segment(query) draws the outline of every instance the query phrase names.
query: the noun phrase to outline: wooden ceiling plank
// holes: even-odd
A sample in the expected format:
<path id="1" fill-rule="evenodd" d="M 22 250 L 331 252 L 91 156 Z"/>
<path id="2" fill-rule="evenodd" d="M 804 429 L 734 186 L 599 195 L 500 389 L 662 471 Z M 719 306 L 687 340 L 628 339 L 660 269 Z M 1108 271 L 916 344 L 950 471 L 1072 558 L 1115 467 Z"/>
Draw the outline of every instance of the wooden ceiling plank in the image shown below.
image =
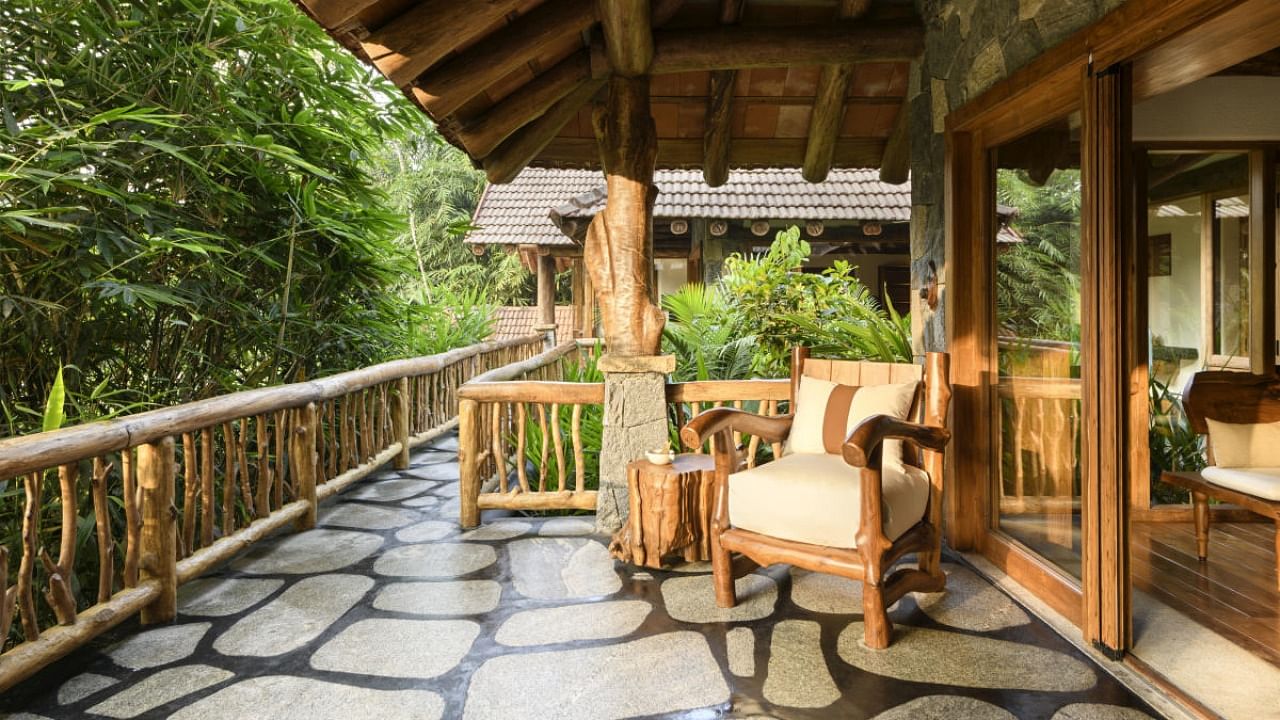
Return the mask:
<path id="1" fill-rule="evenodd" d="M 597 0 L 597 14 L 600 18 L 607 56 L 611 67 L 616 74 L 625 77 L 635 77 L 646 73 L 654 57 L 654 44 L 652 30 L 651 6 L 649 0 Z"/>
<path id="2" fill-rule="evenodd" d="M 313 16 L 323 27 L 333 29 L 346 23 L 368 7 L 374 4 L 377 0 L 304 0 L 303 3 Z"/>
<path id="3" fill-rule="evenodd" d="M 729 156 L 732 136 L 733 100 L 736 77 L 736 70 L 722 70 L 711 73 L 708 93 L 703 148 L 704 153 L 703 166 L 704 181 L 711 187 L 718 187 L 727 182 L 729 171 Z M 720 21 L 723 25 L 737 23 L 741 17 L 744 0 L 721 0 Z"/>
<path id="4" fill-rule="evenodd" d="M 565 124 L 576 117 L 580 108 L 592 99 L 605 83 L 605 79 L 591 79 L 556 103 L 540 117 L 519 130 L 483 159 L 482 165 L 490 182 L 497 184 L 509 183 L 526 166 L 556 137 Z"/>
<path id="5" fill-rule="evenodd" d="M 904 98 L 895 123 L 893 132 L 888 139 L 880 166 L 879 175 L 881 182 L 889 184 L 902 184 L 908 180 L 910 167 L 909 102 Z"/>
<path id="6" fill-rule="evenodd" d="M 736 26 L 691 30 L 659 30 L 654 33 L 654 54 L 650 73 L 661 74 L 707 70 L 745 69 L 883 61 L 909 61 L 918 58 L 923 49 L 923 28 L 917 20 L 862 20 L 858 21 L 835 21 L 821 25 L 789 27 L 750 27 Z"/>
<path id="7" fill-rule="evenodd" d="M 544 114 L 559 101 L 591 81 L 588 52 L 584 50 L 567 58 L 511 94 L 478 117 L 464 125 L 456 134 L 472 157 L 484 158 L 515 132 Z"/>
<path id="8" fill-rule="evenodd" d="M 532 60 L 549 47 L 553 47 L 567 36 L 578 34 L 595 23 L 594 6 L 581 0 L 550 0 L 504 28 L 425 73 L 417 81 L 418 95 L 424 107 L 436 117 L 444 117 L 452 114 L 470 100 L 520 66 Z"/>
<path id="9" fill-rule="evenodd" d="M 423 0 L 370 35 L 361 45 L 378 69 L 397 86 L 405 87 L 424 71 L 516 9 L 524 0 L 488 0 L 484 2 L 459 2 L 455 0 Z"/>

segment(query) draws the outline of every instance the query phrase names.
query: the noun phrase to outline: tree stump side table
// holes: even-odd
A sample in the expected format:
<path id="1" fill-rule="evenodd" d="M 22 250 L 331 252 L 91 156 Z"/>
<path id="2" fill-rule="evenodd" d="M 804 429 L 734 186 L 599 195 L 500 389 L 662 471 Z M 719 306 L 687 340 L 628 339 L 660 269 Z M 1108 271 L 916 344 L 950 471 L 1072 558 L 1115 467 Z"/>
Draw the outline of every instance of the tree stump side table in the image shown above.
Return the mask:
<path id="1" fill-rule="evenodd" d="M 610 550 L 614 557 L 633 564 L 657 569 L 663 567 L 663 558 L 678 554 L 687 562 L 708 560 L 710 556 L 710 522 L 712 510 L 714 483 L 714 458 L 704 454 L 680 454 L 670 464 L 657 465 L 645 460 L 637 460 L 628 465 L 629 514 L 627 522 L 613 537 Z"/>

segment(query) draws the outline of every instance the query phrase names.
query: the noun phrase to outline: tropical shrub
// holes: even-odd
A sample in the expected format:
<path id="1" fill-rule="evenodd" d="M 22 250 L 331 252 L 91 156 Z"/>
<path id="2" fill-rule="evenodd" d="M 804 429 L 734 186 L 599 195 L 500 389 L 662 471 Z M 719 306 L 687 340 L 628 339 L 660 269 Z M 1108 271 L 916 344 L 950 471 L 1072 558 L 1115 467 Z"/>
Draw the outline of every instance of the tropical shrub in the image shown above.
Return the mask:
<path id="1" fill-rule="evenodd" d="M 413 353 L 419 355 L 428 355 L 445 352 L 451 349 L 483 342 L 493 334 L 496 320 L 496 307 L 481 289 L 454 290 L 444 286 L 436 289 L 433 299 L 424 299 L 422 305 L 424 317 L 421 327 L 422 334 L 412 343 Z"/>
<path id="2" fill-rule="evenodd" d="M 741 379 L 750 377 L 756 338 L 748 332 L 742 315 L 729 301 L 724 291 L 718 286 L 705 286 L 700 283 L 692 283 L 663 298 L 662 306 L 670 315 L 663 334 L 663 351 L 676 357 L 676 371 L 672 379 L 679 381 Z"/>
<path id="3" fill-rule="evenodd" d="M 1170 389 L 1168 385 L 1152 377 L 1149 381 L 1149 440 L 1152 502 L 1157 504 L 1170 503 L 1180 504 L 1189 502 L 1189 492 L 1158 482 L 1163 471 L 1198 471 L 1206 467 L 1203 440 L 1190 426 L 1180 395 Z"/>

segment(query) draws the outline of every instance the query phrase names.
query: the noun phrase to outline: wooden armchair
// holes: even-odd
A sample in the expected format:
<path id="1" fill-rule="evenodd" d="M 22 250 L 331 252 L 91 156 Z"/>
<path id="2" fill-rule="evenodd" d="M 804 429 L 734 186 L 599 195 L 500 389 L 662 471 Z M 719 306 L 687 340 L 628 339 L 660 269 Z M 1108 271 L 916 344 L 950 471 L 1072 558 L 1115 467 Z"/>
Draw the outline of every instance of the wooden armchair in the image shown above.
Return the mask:
<path id="1" fill-rule="evenodd" d="M 782 563 L 862 581 L 866 646 L 879 649 L 888 647 L 892 628 L 886 609 L 908 592 L 941 592 L 946 580 L 939 567 L 941 548 L 940 528 L 943 451 L 951 435 L 945 425 L 951 393 L 948 354 L 930 352 L 923 365 L 810 359 L 807 348 L 796 348 L 792 358 L 791 415 L 765 417 L 729 408 L 714 408 L 693 418 L 681 431 L 682 440 L 692 448 L 715 436 L 715 502 L 711 531 L 711 550 L 717 603 L 723 608 L 736 605 L 735 578 L 761 565 Z M 741 472 L 733 432 L 759 436 L 764 442 L 787 442 L 782 458 Z M 919 566 L 886 573 L 899 558 L 916 552 Z M 888 402 L 895 412 L 865 416 L 860 412 Z M 815 444 L 815 417 L 823 437 Z"/>

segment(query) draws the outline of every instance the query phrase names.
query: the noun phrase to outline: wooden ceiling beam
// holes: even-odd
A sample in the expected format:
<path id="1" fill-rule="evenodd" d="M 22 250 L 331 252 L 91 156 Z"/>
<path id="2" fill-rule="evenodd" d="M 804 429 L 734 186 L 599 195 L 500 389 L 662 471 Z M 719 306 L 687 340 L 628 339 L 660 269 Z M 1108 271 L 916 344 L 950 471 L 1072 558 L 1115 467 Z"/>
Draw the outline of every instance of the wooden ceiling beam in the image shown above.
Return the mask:
<path id="1" fill-rule="evenodd" d="M 736 70 L 722 70 L 711 72 L 705 119 L 703 172 L 704 180 L 711 188 L 721 186 L 727 181 L 729 172 L 729 155 L 732 131 L 732 110 Z M 723 24 L 733 24 L 740 21 L 744 0 L 721 0 L 719 20 Z"/>
<path id="2" fill-rule="evenodd" d="M 888 140 L 880 166 L 879 175 L 881 182 L 892 184 L 902 184 L 909 179 L 910 165 L 909 100 L 904 98 L 894 125 L 894 129 Z"/>
<path id="3" fill-rule="evenodd" d="M 698 71 L 838 64 L 877 61 L 909 61 L 918 58 L 923 50 L 923 26 L 916 20 L 865 20 L 835 21 L 821 25 L 782 27 L 752 27 L 732 26 L 704 29 L 659 30 L 654 33 L 654 53 L 650 74 L 666 74 Z"/>
<path id="4" fill-rule="evenodd" d="M 597 14 L 600 18 L 607 56 L 611 67 L 616 74 L 625 77 L 635 77 L 646 73 L 654 56 L 651 9 L 649 0 L 597 0 Z"/>
<path id="5" fill-rule="evenodd" d="M 515 133 L 481 161 L 489 182 L 503 184 L 511 181 L 554 139 L 568 122 L 575 117 L 584 104 L 589 102 L 605 83 L 604 79 L 591 79 L 557 102 L 541 116 Z"/>
<path id="6" fill-rule="evenodd" d="M 583 50 L 562 61 L 498 103 L 484 113 L 465 125 L 457 132 L 457 136 L 473 157 L 485 158 L 501 143 L 522 127 L 540 117 L 559 101 L 587 83 L 591 82 L 590 62 L 587 50 Z"/>
<path id="7" fill-rule="evenodd" d="M 368 7 L 374 4 L 377 0 L 303 0 L 303 4 L 312 15 L 323 27 L 333 29 L 346 23 Z"/>
<path id="8" fill-rule="evenodd" d="M 408 85 L 424 71 L 441 61 L 450 53 L 488 28 L 521 5 L 523 0 L 489 0 L 485 2 L 459 2 L 455 0 L 422 0 L 405 12 L 371 34 L 361 45 L 374 64 L 391 82 L 400 87 Z"/>
<path id="9" fill-rule="evenodd" d="M 594 6 L 581 0 L 550 0 L 505 27 L 421 75 L 415 83 L 415 92 L 424 108 L 437 117 L 446 117 L 521 66 L 533 60 L 548 48 L 562 43 L 566 37 L 576 35 L 592 25 L 596 20 Z"/>
<path id="10" fill-rule="evenodd" d="M 839 136 L 845 113 L 847 96 L 853 76 L 853 66 L 849 64 L 825 64 L 822 70 L 816 90 L 807 138 L 808 140 L 802 175 L 809 182 L 822 182 L 830 171 L 834 153 L 835 143 Z M 851 20 L 858 18 L 870 9 L 870 0 L 842 0 L 838 9 L 842 20 Z"/>

